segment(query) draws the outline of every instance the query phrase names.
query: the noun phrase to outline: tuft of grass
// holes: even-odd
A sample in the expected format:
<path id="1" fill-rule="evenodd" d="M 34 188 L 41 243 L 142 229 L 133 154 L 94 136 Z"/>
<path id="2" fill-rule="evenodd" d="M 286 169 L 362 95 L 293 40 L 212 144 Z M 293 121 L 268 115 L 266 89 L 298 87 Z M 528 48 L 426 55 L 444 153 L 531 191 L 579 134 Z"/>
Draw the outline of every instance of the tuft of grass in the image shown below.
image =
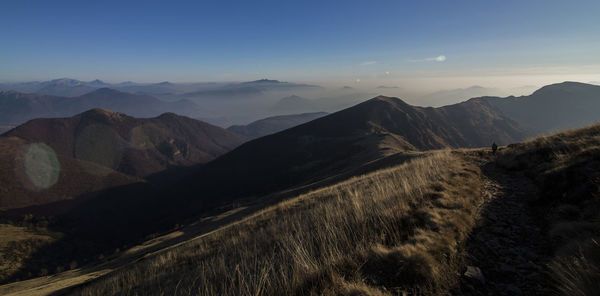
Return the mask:
<path id="1" fill-rule="evenodd" d="M 476 166 L 447 151 L 426 154 L 397 166 L 377 171 L 289 199 L 183 245 L 140 261 L 82 287 L 73 293 L 84 295 L 338 295 L 386 295 L 408 293 L 436 295 L 444 292 L 455 283 L 460 258 L 457 251 L 473 226 L 476 209 L 482 202 L 480 172 Z"/>
<path id="2" fill-rule="evenodd" d="M 579 246 L 579 248 L 575 253 L 576 255 L 567 256 L 559 258 L 553 261 L 550 266 L 554 280 L 558 283 L 557 290 L 562 295 L 584 296 L 591 295 L 596 295 L 600 289 L 600 245 L 596 239 L 591 239 Z"/>

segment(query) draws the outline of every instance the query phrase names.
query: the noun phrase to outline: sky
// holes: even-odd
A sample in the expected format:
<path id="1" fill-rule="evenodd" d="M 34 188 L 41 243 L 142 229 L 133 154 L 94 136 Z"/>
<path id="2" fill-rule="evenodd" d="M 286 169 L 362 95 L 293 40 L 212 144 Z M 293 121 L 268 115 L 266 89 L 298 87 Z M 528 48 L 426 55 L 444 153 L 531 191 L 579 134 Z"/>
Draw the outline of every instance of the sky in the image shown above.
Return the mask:
<path id="1" fill-rule="evenodd" d="M 450 88 L 477 85 L 511 87 L 569 80 L 600 81 L 600 1 L 459 1 L 124 1 L 50 1 L 6 0 L 0 2 L 0 81 L 44 80 L 65 77 L 88 80 L 155 82 L 242 81 L 263 78 L 337 85 L 376 85 Z"/>

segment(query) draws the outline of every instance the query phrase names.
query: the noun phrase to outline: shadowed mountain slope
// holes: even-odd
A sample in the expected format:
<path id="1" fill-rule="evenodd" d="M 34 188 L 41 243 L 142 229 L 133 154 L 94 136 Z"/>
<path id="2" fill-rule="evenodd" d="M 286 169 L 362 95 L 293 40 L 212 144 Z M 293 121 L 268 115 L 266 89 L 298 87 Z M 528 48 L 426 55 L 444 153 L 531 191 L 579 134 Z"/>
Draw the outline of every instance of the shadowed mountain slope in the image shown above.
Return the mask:
<path id="1" fill-rule="evenodd" d="M 29 141 L 46 143 L 59 154 L 96 163 L 130 175 L 144 176 L 161 171 L 171 166 L 185 166 L 207 162 L 243 143 L 243 138 L 237 134 L 203 122 L 171 113 L 166 113 L 154 118 L 140 119 L 104 109 L 93 109 L 70 118 L 35 119 L 15 128 L 4 135 L 22 138 Z"/>
<path id="2" fill-rule="evenodd" d="M 0 210 L 4 210 L 44 204 L 65 200 L 71 200 L 83 194 L 90 194 L 108 188 L 143 181 L 137 178 L 120 173 L 106 167 L 90 162 L 55 153 L 53 149 L 44 144 L 33 142 L 16 137 L 0 137 L 0 189 Z"/>
<path id="3" fill-rule="evenodd" d="M 253 122 L 247 125 L 235 125 L 228 128 L 228 130 L 239 134 L 251 139 L 257 138 L 278 132 L 310 121 L 327 115 L 327 112 L 317 112 L 313 113 L 307 113 L 276 116 L 270 117 Z"/>

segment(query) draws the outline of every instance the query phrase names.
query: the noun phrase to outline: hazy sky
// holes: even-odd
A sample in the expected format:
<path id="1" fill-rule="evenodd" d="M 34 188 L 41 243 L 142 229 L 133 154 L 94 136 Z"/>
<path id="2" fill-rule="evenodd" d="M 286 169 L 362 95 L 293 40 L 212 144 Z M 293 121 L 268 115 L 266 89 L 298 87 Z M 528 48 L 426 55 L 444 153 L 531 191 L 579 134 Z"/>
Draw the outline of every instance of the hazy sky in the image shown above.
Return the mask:
<path id="1" fill-rule="evenodd" d="M 167 80 L 181 82 L 250 80 L 264 77 L 290 81 L 308 81 L 346 85 L 420 85 L 424 87 L 434 83 L 439 87 L 460 87 L 476 84 L 491 86 L 515 86 L 567 80 L 600 81 L 600 1 L 346 1 L 47 1 L 7 0 L 0 2 L 0 81 L 41 80 L 63 77 L 91 80 L 97 78 L 112 82 L 127 80 L 146 82 Z"/>

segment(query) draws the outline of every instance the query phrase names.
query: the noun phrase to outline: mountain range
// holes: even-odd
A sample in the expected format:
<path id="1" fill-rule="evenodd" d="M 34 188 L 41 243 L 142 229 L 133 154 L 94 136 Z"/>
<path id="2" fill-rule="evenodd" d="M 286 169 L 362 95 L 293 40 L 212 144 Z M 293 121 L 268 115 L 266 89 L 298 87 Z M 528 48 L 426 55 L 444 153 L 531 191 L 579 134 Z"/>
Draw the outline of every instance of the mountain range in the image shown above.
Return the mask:
<path id="1" fill-rule="evenodd" d="M 64 97 L 34 94 L 26 94 L 13 91 L 0 92 L 0 125 L 14 126 L 35 118 L 62 117 L 72 116 L 93 108 L 103 108 L 139 117 L 149 117 L 156 116 L 165 112 L 173 112 L 179 114 L 193 116 L 200 112 L 199 107 L 191 101 L 183 100 L 172 102 L 165 102 L 151 96 L 133 94 L 119 91 L 108 88 L 100 88 L 91 92 L 75 97 Z"/>
<path id="2" fill-rule="evenodd" d="M 494 140 L 503 146 L 523 139 L 532 134 L 519 127 L 518 123 L 503 115 L 485 101 L 471 101 L 439 108 L 427 108 L 412 106 L 397 98 L 379 96 L 357 105 L 286 130 L 250 141 L 202 167 L 194 178 L 176 186 L 191 192 L 201 193 L 204 199 L 223 199 L 239 197 L 242 193 L 247 195 L 262 194 L 294 185 L 305 184 L 346 171 L 354 169 L 393 153 L 449 148 L 489 146 Z M 236 187 L 223 186 L 223 182 L 234 182 Z"/>
<path id="3" fill-rule="evenodd" d="M 554 96 L 555 90 L 565 88 L 571 93 L 570 104 L 595 106 L 598 100 L 591 99 L 593 92 L 600 94 L 598 87 L 567 82 L 553 85 L 539 93 L 514 99 L 510 98 L 477 98 L 456 104 L 437 108 L 412 106 L 397 98 L 380 96 L 346 109 L 276 133 L 251 140 L 203 166 L 196 168 L 188 177 L 177 180 L 167 191 L 178 197 L 188 209 L 201 208 L 207 209 L 231 200 L 261 196 L 273 192 L 311 184 L 337 175 L 358 172 L 361 168 L 392 154 L 409 155 L 413 152 L 439 149 L 489 146 L 493 142 L 502 145 L 507 145 L 552 129 L 551 124 L 545 130 L 534 130 L 516 120 L 499 104 L 530 104 L 528 100 L 537 99 L 542 94 Z M 579 124 L 589 124 L 597 120 L 597 115 L 579 116 Z M 562 116 L 548 113 L 545 117 L 549 121 L 553 118 L 559 123 Z M 548 99 L 549 105 L 540 108 L 553 109 L 552 100 Z M 571 112 L 565 112 L 564 117 L 574 116 Z"/>
<path id="4" fill-rule="evenodd" d="M 397 98 L 380 96 L 335 113 L 327 115 L 319 113 L 267 118 L 244 126 L 233 126 L 226 130 L 192 119 L 167 113 L 152 119 L 137 119 L 120 113 L 97 109 L 70 118 L 33 120 L 5 134 L 4 137 L 16 137 L 31 142 L 44 142 L 61 155 L 99 164 L 113 170 L 133 176 L 144 177 L 161 172 L 168 168 L 206 163 L 202 166 L 194 166 L 188 178 L 181 179 L 172 189 L 182 196 L 202 196 L 201 200 L 219 203 L 216 199 L 226 200 L 244 195 L 254 195 L 317 181 L 325 177 L 357 169 L 388 154 L 437 149 L 487 146 L 494 142 L 500 145 L 506 145 L 540 133 L 592 123 L 598 118 L 594 110 L 599 110 L 600 87 L 581 83 L 565 82 L 544 87 L 529 96 L 501 98 L 495 97 L 474 98 L 461 103 L 437 108 L 412 106 Z M 119 91 L 100 89 L 85 97 L 111 102 L 110 94 L 123 95 Z M 143 101 L 147 96 L 126 94 Z M 237 186 L 224 186 L 232 182 Z"/>
<path id="5" fill-rule="evenodd" d="M 174 236 L 184 236 L 186 232 L 177 230 L 181 223 L 200 226 L 281 201 L 288 196 L 293 196 L 355 177 L 396 164 L 441 153 L 447 156 L 457 152 L 435 151 L 444 149 L 489 147 L 493 141 L 502 146 L 509 145 L 540 133 L 592 123 L 598 119 L 597 115 L 600 87 L 581 83 L 565 82 L 544 87 L 530 95 L 516 98 L 481 97 L 438 108 L 413 106 L 398 98 L 378 96 L 332 114 L 306 114 L 271 118 L 227 130 L 190 118 L 168 113 L 152 118 L 137 118 L 117 112 L 96 108 L 71 117 L 33 119 L 0 136 L 1 196 L 2 218 L 19 217 L 25 214 L 52 216 L 53 227 L 64 235 L 58 243 L 44 249 L 36 258 L 49 258 L 65 266 L 64 258 L 55 258 L 47 254 L 69 254 L 66 258 L 93 258 L 99 254 L 107 254 L 124 245 L 138 243 L 157 233 L 170 232 Z M 120 92 L 104 88 L 95 91 L 88 98 L 75 97 L 84 102 L 91 102 L 93 98 L 119 106 L 111 96 Z M 45 107 L 57 97 L 35 100 L 23 95 L 25 102 L 38 102 L 27 106 Z M 469 154 L 471 150 L 458 150 L 474 157 L 483 153 L 481 149 Z M 541 151 L 530 157 L 547 158 L 553 156 Z M 427 217 L 404 222 L 427 224 Z M 143 101 L 147 96 L 127 94 Z M 448 210 L 453 206 L 444 202 L 440 207 Z M 11 102 L 20 101 L 22 97 L 10 92 L 15 97 Z M 427 196 L 436 205 L 435 195 Z M 60 97 L 60 101 L 74 98 Z"/>

